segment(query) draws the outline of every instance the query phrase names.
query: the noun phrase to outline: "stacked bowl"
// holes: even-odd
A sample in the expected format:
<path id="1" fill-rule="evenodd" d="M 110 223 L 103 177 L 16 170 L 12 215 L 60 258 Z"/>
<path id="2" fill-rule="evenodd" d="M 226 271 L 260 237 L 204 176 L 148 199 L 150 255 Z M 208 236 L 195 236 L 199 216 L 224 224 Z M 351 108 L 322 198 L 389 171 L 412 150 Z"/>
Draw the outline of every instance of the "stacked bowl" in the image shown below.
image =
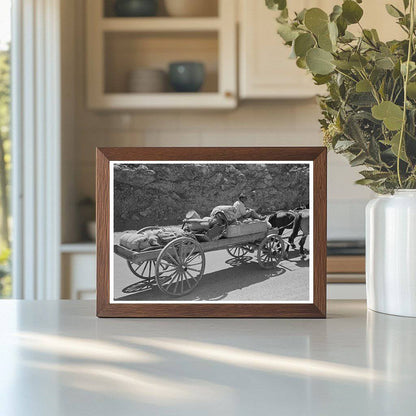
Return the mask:
<path id="1" fill-rule="evenodd" d="M 128 91 L 132 93 L 159 93 L 167 91 L 167 79 L 166 72 L 162 70 L 158 69 L 144 68 L 139 68 L 134 70 L 129 73 L 128 82 Z"/>

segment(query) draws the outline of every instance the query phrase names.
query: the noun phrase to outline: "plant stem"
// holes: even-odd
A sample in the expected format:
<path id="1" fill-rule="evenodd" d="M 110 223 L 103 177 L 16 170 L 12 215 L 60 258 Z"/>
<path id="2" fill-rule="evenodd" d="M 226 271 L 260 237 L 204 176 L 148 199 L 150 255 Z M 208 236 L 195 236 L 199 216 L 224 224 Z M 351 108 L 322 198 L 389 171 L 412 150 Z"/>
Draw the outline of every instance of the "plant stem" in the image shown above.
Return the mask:
<path id="1" fill-rule="evenodd" d="M 343 72 L 337 68 L 335 68 L 335 71 L 343 75 L 351 80 L 356 83 L 358 82 L 357 80 L 347 74 Z"/>
<path id="2" fill-rule="evenodd" d="M 403 187 L 400 170 L 400 163 L 406 125 L 406 119 L 407 97 L 407 86 L 409 78 L 409 71 L 412 53 L 413 47 L 414 27 L 415 9 L 414 11 L 415 0 L 410 0 L 410 27 L 409 34 L 408 51 L 406 65 L 406 70 L 404 78 L 404 105 L 402 123 L 402 127 L 401 127 L 399 144 L 397 160 L 397 172 L 398 180 L 400 188 Z"/>
<path id="3" fill-rule="evenodd" d="M 365 71 L 365 70 L 362 66 L 362 71 L 361 69 L 360 74 L 363 78 L 364 79 L 368 81 L 371 87 L 372 94 L 378 104 L 380 104 L 380 100 L 378 94 L 378 93 L 370 79 Z"/>

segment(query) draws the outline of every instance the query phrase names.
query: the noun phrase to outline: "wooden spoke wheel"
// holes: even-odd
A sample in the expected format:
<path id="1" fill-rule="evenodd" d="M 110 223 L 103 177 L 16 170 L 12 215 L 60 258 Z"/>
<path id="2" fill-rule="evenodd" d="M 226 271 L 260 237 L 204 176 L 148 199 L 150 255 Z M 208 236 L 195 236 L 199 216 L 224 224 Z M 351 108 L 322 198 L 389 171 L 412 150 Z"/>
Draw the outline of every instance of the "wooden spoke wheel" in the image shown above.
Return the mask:
<path id="1" fill-rule="evenodd" d="M 258 262 L 261 267 L 265 269 L 271 269 L 276 267 L 282 259 L 284 254 L 285 244 L 283 240 L 279 235 L 275 234 L 270 234 L 263 239 L 259 245 L 257 254 Z"/>
<path id="2" fill-rule="evenodd" d="M 200 244 L 194 239 L 187 237 L 179 237 L 166 245 L 160 253 L 156 261 L 156 282 L 160 290 L 167 295 L 177 297 L 190 293 L 196 287 L 203 276 L 205 267 L 205 255 Z"/>
<path id="3" fill-rule="evenodd" d="M 239 245 L 235 246 L 227 248 L 227 251 L 232 257 L 237 258 L 241 258 L 243 257 L 250 252 L 250 248 L 246 246 L 242 245 Z"/>
<path id="4" fill-rule="evenodd" d="M 135 276 L 145 280 L 152 280 L 155 276 L 155 269 L 156 271 L 155 265 L 156 261 L 152 260 L 146 261 L 139 264 L 133 263 L 127 260 L 127 263 L 130 270 Z M 141 229 L 137 231 L 137 234 L 144 232 L 149 230 L 158 229 L 158 227 L 153 226 L 149 226 Z"/>
<path id="5" fill-rule="evenodd" d="M 155 276 L 156 266 L 156 262 L 155 260 L 151 260 L 145 261 L 139 264 L 133 263 L 127 260 L 127 263 L 130 270 L 133 274 L 141 279 L 148 280 L 152 280 Z"/>

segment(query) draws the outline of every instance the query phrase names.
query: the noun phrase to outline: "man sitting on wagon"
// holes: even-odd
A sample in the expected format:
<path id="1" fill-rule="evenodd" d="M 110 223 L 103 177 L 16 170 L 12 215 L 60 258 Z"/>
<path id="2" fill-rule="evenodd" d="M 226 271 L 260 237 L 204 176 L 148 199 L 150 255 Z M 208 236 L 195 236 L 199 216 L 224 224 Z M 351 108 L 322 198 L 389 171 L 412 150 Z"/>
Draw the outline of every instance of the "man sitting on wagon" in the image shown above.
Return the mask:
<path id="1" fill-rule="evenodd" d="M 237 220 L 241 220 L 249 218 L 261 220 L 265 220 L 267 216 L 262 216 L 260 215 L 254 210 L 246 207 L 247 197 L 247 195 L 244 192 L 240 193 L 239 198 L 233 205 L 233 206 L 236 210 L 236 212 Z"/>

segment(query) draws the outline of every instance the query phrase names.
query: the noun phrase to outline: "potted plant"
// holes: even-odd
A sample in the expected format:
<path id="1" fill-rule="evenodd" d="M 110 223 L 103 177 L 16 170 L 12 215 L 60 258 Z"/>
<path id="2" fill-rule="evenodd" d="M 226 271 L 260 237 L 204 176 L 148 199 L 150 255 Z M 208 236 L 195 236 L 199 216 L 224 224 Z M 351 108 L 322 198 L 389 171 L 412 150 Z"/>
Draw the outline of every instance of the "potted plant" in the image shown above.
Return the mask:
<path id="1" fill-rule="evenodd" d="M 377 311 L 399 315 L 416 316 L 416 99 L 415 0 L 404 0 L 401 9 L 389 4 L 383 5 L 405 34 L 405 40 L 381 41 L 375 29 L 362 27 L 360 22 L 364 12 L 361 6 L 362 0 L 346 0 L 337 4 L 329 14 L 318 8 L 303 9 L 290 17 L 286 0 L 266 0 L 266 5 L 271 9 L 279 11 L 277 31 L 285 43 L 292 48 L 292 57 L 296 59 L 296 65 L 311 73 L 315 84 L 327 86 L 327 94 L 319 97 L 322 114 L 321 125 L 326 146 L 337 153 L 344 155 L 352 166 L 363 166 L 358 184 L 367 186 L 380 196 L 369 202 L 366 211 L 366 262 L 367 300 L 369 308 Z M 359 36 L 355 35 L 349 30 L 351 25 L 357 25 Z"/>

